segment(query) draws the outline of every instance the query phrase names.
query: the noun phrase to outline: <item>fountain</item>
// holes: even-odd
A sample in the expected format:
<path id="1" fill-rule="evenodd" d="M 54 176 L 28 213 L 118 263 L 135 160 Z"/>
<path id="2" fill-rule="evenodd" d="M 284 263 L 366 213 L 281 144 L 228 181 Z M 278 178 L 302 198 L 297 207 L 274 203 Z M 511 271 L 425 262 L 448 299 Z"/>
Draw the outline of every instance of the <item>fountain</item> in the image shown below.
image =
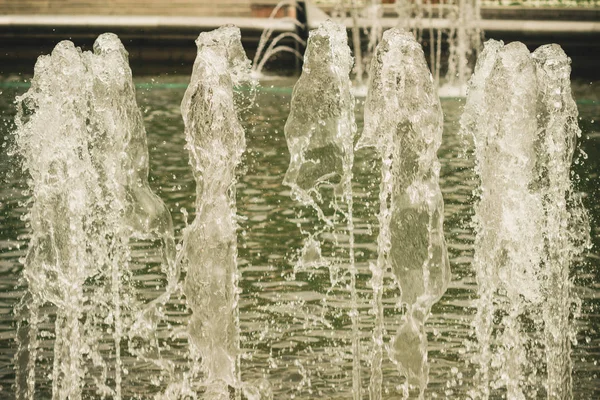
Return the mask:
<path id="1" fill-rule="evenodd" d="M 240 168 L 248 137 L 243 127 L 242 104 L 255 96 L 250 63 L 242 49 L 239 29 L 229 25 L 200 35 L 192 76 L 180 106 L 195 191 L 195 215 L 177 246 L 170 210 L 150 188 L 148 145 L 125 49 L 115 34 L 100 35 L 92 52 L 83 52 L 67 41 L 58 44 L 51 55 L 39 57 L 30 89 L 17 98 L 16 147 L 28 177 L 31 235 L 23 271 L 27 289 L 15 311 L 18 316 L 15 391 L 17 399 L 145 398 L 272 399 L 305 388 L 310 398 L 334 394 L 348 399 L 425 398 L 432 380 L 432 342 L 434 315 L 450 283 L 450 265 L 444 232 L 443 180 L 438 152 L 442 143 L 443 115 L 434 77 L 428 69 L 424 52 L 413 34 L 396 27 L 381 34 L 371 60 L 362 134 L 357 137 L 356 108 L 350 77 L 353 62 L 344 26 L 328 20 L 310 33 L 302 73 L 292 91 L 290 112 L 283 129 L 290 156 L 280 192 L 297 203 L 284 209 L 285 219 L 300 227 L 301 240 L 286 240 L 283 246 L 292 247 L 291 274 L 241 260 L 245 231 L 238 237 Z M 570 92 L 568 58 L 557 45 L 542 46 L 531 55 L 523 44 L 487 41 L 471 79 L 461 125 L 462 136 L 473 141 L 478 182 L 473 267 L 477 282 L 477 298 L 468 304 L 477 310 L 467 333 L 473 339 L 461 354 L 473 379 L 466 382 L 464 394 L 474 398 L 573 398 L 571 345 L 576 335 L 573 319 L 579 308 L 570 272 L 590 243 L 588 217 L 574 188 L 570 171 L 578 135 L 577 109 Z M 267 271 L 263 277 L 286 276 L 281 287 L 315 286 L 299 290 L 297 296 L 314 301 L 310 312 L 269 299 L 270 287 L 259 280 L 245 287 L 243 271 Z M 244 311 L 251 318 L 266 309 L 290 312 L 292 323 L 273 318 L 255 339 L 259 344 L 251 349 L 243 324 Z M 371 215 L 361 199 L 369 197 L 356 170 L 367 163 L 379 179 Z M 262 339 L 289 334 L 315 358 L 300 362 L 292 342 L 272 343 Z M 322 268 L 329 272 L 329 281 L 296 281 L 296 274 L 310 274 Z M 243 290 L 262 291 L 256 307 L 244 310 Z M 376 242 L 358 243 L 370 234 L 369 217 L 379 228 Z M 318 363 L 349 363 L 328 376 Z M 244 362 L 262 367 L 247 379 Z M 307 331 L 318 325 L 321 331 L 298 335 L 291 324 Z M 279 373 L 277 364 L 294 367 L 299 373 Z M 459 380 L 463 373 L 440 364 Z"/>
<path id="2" fill-rule="evenodd" d="M 122 399 L 123 372 L 129 367 L 124 353 L 142 358 L 160 348 L 158 337 L 165 328 L 161 321 L 163 298 L 144 299 L 136 287 L 138 271 L 152 266 L 144 258 L 152 258 L 164 280 L 165 293 L 177 285 L 174 263 L 174 237 L 170 215 L 163 203 L 150 189 L 148 183 L 148 155 L 145 133 L 135 98 L 126 52 L 115 34 L 100 35 L 94 45 L 94 53 L 83 53 L 67 40 L 58 44 L 50 56 L 41 56 L 37 63 L 31 89 L 16 100 L 19 108 L 16 137 L 25 167 L 31 177 L 30 188 L 33 201 L 29 215 L 33 233 L 23 272 L 29 289 L 20 307 L 27 323 L 20 327 L 16 393 L 18 398 L 35 398 L 37 376 L 51 373 L 53 398 L 81 398 L 89 390 Z M 37 361 L 44 337 L 55 337 L 52 371 L 38 370 Z"/>
<path id="3" fill-rule="evenodd" d="M 357 147 L 374 146 L 382 158 L 380 200 L 378 250 L 377 264 L 371 266 L 376 324 L 373 336 L 374 344 L 370 392 L 370 399 L 381 399 L 381 366 L 383 339 L 382 285 L 384 272 L 390 268 L 401 292 L 401 302 L 406 309 L 403 321 L 389 349 L 390 356 L 406 379 L 405 396 L 409 396 L 409 385 L 418 386 L 422 398 L 427 382 L 427 340 L 424 325 L 432 306 L 445 293 L 450 277 L 450 268 L 443 233 L 443 201 L 439 185 L 439 165 L 437 151 L 441 143 L 443 115 L 432 77 L 427 67 L 422 48 L 411 34 L 395 28 L 385 32 L 372 60 L 368 93 L 365 106 L 365 128 Z"/>
<path id="4" fill-rule="evenodd" d="M 198 52 L 189 86 L 182 102 L 182 114 L 186 129 L 186 141 L 196 185 L 196 216 L 192 224 L 184 231 L 182 247 L 178 257 L 186 273 L 184 293 L 192 313 L 189 325 L 189 337 L 191 357 L 195 360 L 194 366 L 200 366 L 205 377 L 205 397 L 212 399 L 229 399 L 230 391 L 240 387 L 239 366 L 239 342 L 237 248 L 235 198 L 235 170 L 245 149 L 244 131 L 238 119 L 235 105 L 233 87 L 250 80 L 250 64 L 241 45 L 241 36 L 238 28 L 229 26 L 210 32 L 201 34 L 197 40 Z M 186 378 L 191 383 L 197 379 L 199 371 L 194 368 Z"/>
<path id="5" fill-rule="evenodd" d="M 545 391 L 549 398 L 571 398 L 570 344 L 574 336 L 570 313 L 576 301 L 572 294 L 569 270 L 575 260 L 587 248 L 589 229 L 586 214 L 574 194 L 569 171 L 579 129 L 577 125 L 577 110 L 570 93 L 569 76 L 569 61 L 558 45 L 542 46 L 531 55 L 523 44 L 516 42 L 505 45 L 501 42 L 491 40 L 486 43 L 470 83 L 466 106 L 461 123 L 465 133 L 473 137 L 481 187 L 475 216 L 476 236 L 474 263 L 479 290 L 477 313 L 473 327 L 476 333 L 478 351 L 474 358 L 477 368 L 477 385 L 472 391 L 473 398 L 488 398 L 495 395 L 494 389 L 503 388 L 510 399 L 532 398 Z M 548 373 L 544 383 L 539 375 L 539 366 L 545 364 Z"/>
<path id="6" fill-rule="evenodd" d="M 303 72 L 293 90 L 290 114 L 285 126 L 285 134 L 290 154 L 290 164 L 284 179 L 284 184 L 291 187 L 291 194 L 298 201 L 313 208 L 326 226 L 333 228 L 337 221 L 333 221 L 331 216 L 325 215 L 319 203 L 323 203 L 323 196 L 320 192 L 321 186 L 331 188 L 334 193 L 334 218 L 338 213 L 343 215 L 346 221 L 346 234 L 348 238 L 348 270 L 350 277 L 350 315 L 352 322 L 353 391 L 354 399 L 361 399 L 360 339 L 358 329 L 358 321 L 354 243 L 352 179 L 353 147 L 356 126 L 354 118 L 354 99 L 350 91 L 350 73 L 352 58 L 347 42 L 345 27 L 327 20 L 318 29 L 311 31 L 306 52 Z M 319 243 L 315 238 L 324 232 L 320 231 L 309 234 L 300 259 L 299 267 L 304 269 L 308 265 L 322 263 Z M 335 269 L 331 274 L 333 284 L 338 282 Z M 345 203 L 345 210 L 337 202 Z"/>

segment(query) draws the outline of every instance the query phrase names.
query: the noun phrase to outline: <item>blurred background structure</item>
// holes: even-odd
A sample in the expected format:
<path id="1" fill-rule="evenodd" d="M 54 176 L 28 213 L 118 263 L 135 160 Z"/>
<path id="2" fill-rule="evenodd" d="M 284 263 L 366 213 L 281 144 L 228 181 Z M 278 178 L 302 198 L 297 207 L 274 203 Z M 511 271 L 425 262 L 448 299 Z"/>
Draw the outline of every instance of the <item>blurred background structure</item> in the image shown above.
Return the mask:
<path id="1" fill-rule="evenodd" d="M 2 14 L 41 15 L 144 15 L 167 16 L 228 16 L 247 17 L 251 16 L 260 17 L 268 16 L 270 11 L 277 2 L 276 0 L 219 0 L 215 1 L 199 0 L 109 0 L 102 1 L 92 0 L 2 0 L 0 4 Z"/>
<path id="2" fill-rule="evenodd" d="M 83 49 L 88 49 L 99 34 L 109 31 L 118 34 L 130 53 L 130 60 L 135 75 L 162 73 L 177 74 L 189 74 L 196 51 L 193 41 L 199 33 L 230 23 L 240 27 L 246 51 L 252 59 L 260 43 L 261 34 L 267 29 L 272 30 L 272 37 L 288 32 L 302 33 L 294 19 L 308 17 L 308 27 L 313 29 L 319 21 L 328 16 L 344 20 L 351 36 L 352 27 L 357 24 L 354 43 L 359 39 L 366 51 L 372 44 L 373 35 L 380 35 L 382 30 L 398 25 L 400 19 L 404 17 L 411 29 L 418 29 L 425 52 L 432 51 L 438 31 L 443 31 L 444 37 L 450 37 L 449 28 L 444 24 L 443 19 L 462 18 L 458 26 L 467 25 L 479 31 L 483 39 L 492 38 L 507 42 L 518 40 L 528 45 L 531 50 L 544 43 L 559 43 L 574 60 L 574 75 L 585 77 L 594 75 L 600 65 L 600 0 L 343 0 L 282 1 L 272 0 L 34 0 L 0 0 L 0 74 L 19 73 L 31 74 L 36 57 L 48 53 L 59 40 L 70 39 Z M 297 71 L 299 63 L 291 50 L 276 53 L 265 64 L 265 71 L 277 69 L 279 74 Z M 288 34 L 278 43 L 301 52 L 303 47 Z M 451 14 L 466 4 L 472 4 L 470 14 L 460 16 Z M 442 57 L 448 57 L 450 45 L 442 45 Z M 306 6 L 307 12 L 297 12 L 296 3 Z"/>

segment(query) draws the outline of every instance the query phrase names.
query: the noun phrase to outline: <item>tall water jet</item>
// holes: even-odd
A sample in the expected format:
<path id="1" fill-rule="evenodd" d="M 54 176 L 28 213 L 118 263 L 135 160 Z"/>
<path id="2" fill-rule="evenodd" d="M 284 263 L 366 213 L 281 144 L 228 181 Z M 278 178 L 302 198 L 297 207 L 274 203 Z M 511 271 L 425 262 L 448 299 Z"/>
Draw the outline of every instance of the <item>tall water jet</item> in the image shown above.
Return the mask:
<path id="1" fill-rule="evenodd" d="M 474 263 L 478 285 L 477 312 L 474 323 L 478 349 L 474 359 L 478 368 L 472 397 L 487 398 L 495 394 L 494 388 L 505 388 L 508 397 L 517 399 L 535 397 L 544 386 L 548 398 L 570 398 L 570 381 L 569 340 L 573 333 L 569 314 L 574 299 L 570 291 L 569 267 L 584 249 L 589 228 L 584 211 L 574 198 L 569 171 L 578 129 L 576 108 L 570 94 L 568 60 L 558 46 L 541 47 L 532 58 L 524 44 L 516 42 L 508 44 L 490 40 L 485 45 L 470 83 L 465 109 L 461 122 L 463 132 L 472 135 L 475 145 L 476 169 L 481 185 L 474 221 L 476 232 Z M 543 385 L 539 367 L 545 364 L 548 374 Z"/>
<path id="2" fill-rule="evenodd" d="M 590 244 L 588 217 L 580 201 L 575 194 L 570 172 L 577 139 L 581 134 L 578 124 L 578 110 L 571 94 L 570 81 L 570 60 L 559 45 L 553 44 L 539 47 L 531 54 L 536 67 L 538 87 L 537 110 L 538 133 L 537 162 L 538 183 L 544 207 L 545 219 L 543 228 L 545 243 L 542 278 L 544 298 L 542 305 L 542 319 L 544 323 L 544 340 L 547 375 L 546 389 L 548 398 L 557 399 L 572 399 L 572 377 L 571 344 L 576 334 L 570 316 L 575 300 L 572 290 L 573 284 L 569 275 L 570 268 Z"/>
<path id="3" fill-rule="evenodd" d="M 50 56 L 41 56 L 37 62 L 31 89 L 17 100 L 19 109 L 16 121 L 17 146 L 29 175 L 33 200 L 29 216 L 33 231 L 28 254 L 25 260 L 24 275 L 28 287 L 23 302 L 31 301 L 21 323 L 16 386 L 17 398 L 33 398 L 36 394 L 36 380 L 38 337 L 53 337 L 52 398 L 80 398 L 89 392 L 121 398 L 123 373 L 124 365 L 124 343 L 130 354 L 134 353 L 133 339 L 148 349 L 160 346 L 154 338 L 159 322 L 155 317 L 144 332 L 134 329 L 133 321 L 143 314 L 143 302 L 135 288 L 132 266 L 136 261 L 131 251 L 131 239 L 161 238 L 161 268 L 171 282 L 173 273 L 173 235 L 170 215 L 161 200 L 151 192 L 148 183 L 148 154 L 141 114 L 135 102 L 135 93 L 125 49 L 115 35 L 103 34 L 94 43 L 94 53 L 83 53 L 68 41 L 59 43 Z M 38 325 L 41 320 L 54 321 L 54 330 L 39 333 Z"/>
<path id="4" fill-rule="evenodd" d="M 422 397 L 428 380 L 427 341 L 424 327 L 431 308 L 445 292 L 450 279 L 450 268 L 443 231 L 443 201 L 439 183 L 440 165 L 436 155 L 442 139 L 443 115 L 432 76 L 427 66 L 422 48 L 411 34 L 398 29 L 392 29 L 385 32 L 371 64 L 369 89 L 365 105 L 365 128 L 356 148 L 370 146 L 375 147 L 382 159 L 379 220 L 378 257 L 376 265 L 371 265 L 376 320 L 373 336 L 374 344 L 370 393 L 372 399 L 381 399 L 383 343 L 383 307 L 382 302 L 383 276 L 389 267 L 401 291 L 401 301 L 405 309 L 403 321 L 389 349 L 389 356 L 408 381 L 404 392 L 407 396 L 409 384 L 417 386 Z"/>
<path id="5" fill-rule="evenodd" d="M 463 124 L 473 136 L 477 161 L 476 171 L 480 178 L 481 189 L 480 198 L 476 207 L 476 232 L 474 264 L 477 275 L 479 296 L 475 326 L 479 346 L 478 373 L 480 396 L 487 398 L 490 394 L 490 385 L 506 387 L 509 398 L 520 399 L 532 394 L 529 379 L 533 367 L 530 361 L 534 355 L 527 352 L 532 339 L 526 336 L 523 324 L 528 310 L 541 301 L 541 289 L 537 278 L 543 255 L 543 237 L 539 228 L 543 220 L 541 197 L 530 188 L 535 180 L 536 92 L 535 69 L 528 50 L 523 44 L 515 42 L 506 46 L 490 40 L 486 45 L 474 73 L 468 99 L 463 117 Z M 501 329 L 494 329 L 494 319 L 501 313 Z M 497 376 L 492 375 L 492 365 L 500 365 Z M 498 342 L 497 351 L 491 351 L 494 340 Z"/>
<path id="6" fill-rule="evenodd" d="M 354 399 L 361 399 L 360 346 L 358 319 L 356 281 L 357 270 L 355 265 L 352 185 L 353 143 L 356 132 L 354 113 L 354 99 L 350 90 L 351 85 L 349 77 L 352 62 L 345 27 L 328 20 L 317 29 L 310 32 L 302 73 L 293 90 L 290 113 L 285 126 L 285 134 L 290 154 L 290 162 L 283 183 L 291 188 L 292 196 L 301 203 L 315 209 L 320 219 L 328 226 L 333 228 L 334 222 L 331 216 L 325 214 L 322 208 L 323 188 L 334 189 L 334 212 L 344 215 L 348 240 L 348 263 L 347 270 L 350 275 L 349 289 L 351 298 L 350 315 L 352 323 L 353 393 Z M 319 232 L 318 228 L 307 240 L 301 259 L 308 259 L 309 253 L 321 259 L 317 236 Z M 338 201 L 345 205 L 345 209 L 340 208 Z"/>
<path id="7" fill-rule="evenodd" d="M 132 74 L 128 64 L 128 54 L 115 34 L 103 34 L 94 42 L 94 54 L 84 53 L 89 61 L 90 85 L 90 113 L 88 120 L 91 135 L 89 144 L 92 161 L 99 177 L 100 198 L 103 202 L 97 203 L 98 218 L 111 238 L 103 251 L 110 255 L 110 278 L 106 269 L 95 279 L 99 282 L 111 282 L 111 296 L 112 310 L 107 310 L 108 316 L 114 313 L 115 325 L 114 331 L 115 353 L 118 358 L 121 352 L 120 343 L 126 344 L 126 355 L 135 357 L 138 363 L 144 362 L 155 364 L 149 376 L 161 376 L 164 363 L 160 356 L 163 337 L 168 329 L 165 305 L 178 288 L 179 275 L 175 262 L 174 232 L 170 213 L 164 203 L 151 189 L 148 182 L 149 160 L 146 135 L 142 114 L 136 102 Z M 164 291 L 156 298 L 148 297 L 136 288 L 139 283 L 138 275 L 152 270 L 160 277 L 158 283 L 164 286 Z M 121 379 L 121 367 L 132 370 L 134 366 L 123 366 L 121 361 L 117 361 L 115 368 L 115 381 L 117 388 Z M 96 285 L 94 297 L 101 298 L 105 289 L 100 285 Z"/>
<path id="8" fill-rule="evenodd" d="M 17 119 L 17 144 L 23 159 L 23 166 L 31 177 L 30 188 L 33 199 L 29 215 L 33 232 L 25 262 L 24 277 L 27 283 L 27 294 L 24 300 L 28 312 L 24 322 L 28 324 L 26 338 L 19 345 L 20 367 L 17 372 L 17 398 L 34 398 L 39 341 L 40 308 L 49 303 L 56 307 L 54 323 L 56 338 L 54 349 L 53 386 L 53 398 L 82 398 L 83 344 L 85 337 L 80 320 L 83 310 L 85 281 L 95 268 L 86 250 L 86 216 L 94 201 L 90 186 L 97 180 L 88 153 L 79 154 L 88 145 L 85 120 L 86 106 L 78 101 L 81 82 L 85 82 L 85 65 L 71 42 L 60 42 L 50 56 L 41 56 L 36 65 L 31 89 L 17 100 L 19 108 Z"/>
<path id="9" fill-rule="evenodd" d="M 181 108 L 185 126 L 186 141 L 196 185 L 196 216 L 192 224 L 185 229 L 183 243 L 178 258 L 187 274 L 185 281 L 185 295 L 192 312 L 189 330 L 190 351 L 196 365 L 200 361 L 201 371 L 192 369 L 192 380 L 200 371 L 204 374 L 205 397 L 212 399 L 230 399 L 230 390 L 240 389 L 237 249 L 235 187 L 236 180 L 235 172 L 246 146 L 244 131 L 236 111 L 233 87 L 250 80 L 250 64 L 241 45 L 241 36 L 238 27 L 226 26 L 210 32 L 201 33 L 196 42 L 198 50 L 190 83 L 183 99 Z"/>

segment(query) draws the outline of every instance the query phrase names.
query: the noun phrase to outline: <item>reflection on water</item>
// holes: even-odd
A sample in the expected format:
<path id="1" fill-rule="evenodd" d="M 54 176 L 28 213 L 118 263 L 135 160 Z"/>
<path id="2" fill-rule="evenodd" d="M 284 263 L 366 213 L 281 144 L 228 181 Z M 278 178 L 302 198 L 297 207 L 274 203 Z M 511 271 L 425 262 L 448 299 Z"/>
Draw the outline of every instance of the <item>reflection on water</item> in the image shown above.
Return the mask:
<path id="1" fill-rule="evenodd" d="M 317 396 L 334 399 L 348 399 L 352 386 L 351 321 L 347 314 L 349 293 L 345 286 L 330 287 L 329 270 L 319 269 L 294 273 L 295 256 L 303 244 L 297 225 L 316 221 L 316 214 L 291 200 L 288 187 L 281 184 L 290 159 L 282 130 L 288 115 L 292 82 L 265 82 L 254 109 L 244 113 L 241 118 L 246 123 L 247 151 L 239 175 L 237 202 L 240 228 L 238 239 L 241 298 L 240 311 L 242 359 L 241 368 L 244 382 L 266 377 L 271 384 L 275 398 L 311 399 Z M 442 166 L 440 183 L 445 203 L 445 232 L 453 275 L 448 291 L 433 308 L 427 326 L 429 347 L 430 379 L 426 398 L 460 398 L 469 390 L 474 370 L 467 362 L 473 338 L 470 326 L 474 311 L 475 282 L 471 263 L 473 252 L 473 230 L 469 225 L 472 214 L 472 192 L 476 185 L 472 159 L 467 155 L 472 147 L 456 135 L 461 106 L 460 100 L 442 100 L 445 115 L 444 138 L 438 155 Z M 16 160 L 8 155 L 14 111 L 13 98 L 25 89 L 2 88 L 0 96 L 0 313 L 0 398 L 12 398 L 15 320 L 13 308 L 23 292 L 19 286 L 20 258 L 25 255 L 29 232 L 27 221 L 20 220 L 25 211 L 23 192 L 27 181 L 16 165 Z M 185 87 L 177 84 L 189 80 L 182 77 L 169 87 L 162 86 L 138 88 L 138 100 L 145 118 L 150 154 L 150 184 L 171 210 L 178 241 L 184 224 L 183 208 L 193 215 L 195 186 L 184 147 L 183 123 L 179 109 Z M 379 165 L 378 158 L 372 150 L 361 150 L 356 153 L 354 172 L 354 223 L 358 274 L 357 286 L 363 354 L 369 354 L 374 318 L 372 314 L 369 262 L 376 259 Z M 578 293 L 583 300 L 578 341 L 573 350 L 575 399 L 591 399 L 600 397 L 600 366 L 600 316 L 598 310 L 600 295 L 600 256 L 595 247 L 584 263 L 574 270 Z M 581 179 L 580 189 L 586 192 L 585 202 L 592 216 L 592 235 L 596 246 L 600 245 L 600 194 L 598 182 L 600 170 L 600 105 L 590 101 L 590 92 L 586 84 L 585 91 L 575 88 L 583 132 L 582 147 L 588 158 L 574 167 Z M 394 336 L 402 311 L 398 305 L 398 294 L 390 276 L 384 278 L 384 320 L 387 342 Z M 400 379 L 394 365 L 384 357 L 383 369 L 383 398 L 398 398 Z M 161 283 L 150 273 L 139 276 L 141 293 L 150 293 Z M 357 123 L 362 131 L 362 103 L 357 101 Z M 174 321 L 183 318 L 174 304 L 170 309 Z M 331 246 L 324 242 L 322 252 L 332 253 Z M 364 370 L 369 370 L 366 355 L 363 359 Z M 363 376 L 363 388 L 368 386 L 368 376 Z"/>

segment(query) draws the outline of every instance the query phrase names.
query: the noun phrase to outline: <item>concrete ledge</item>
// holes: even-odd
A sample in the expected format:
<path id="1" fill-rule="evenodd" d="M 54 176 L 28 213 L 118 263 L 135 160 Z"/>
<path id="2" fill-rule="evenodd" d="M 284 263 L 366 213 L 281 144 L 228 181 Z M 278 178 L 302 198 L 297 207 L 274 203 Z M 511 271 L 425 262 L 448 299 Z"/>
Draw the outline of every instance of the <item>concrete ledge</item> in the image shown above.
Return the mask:
<path id="1" fill-rule="evenodd" d="M 196 17 L 152 16 L 106 16 L 84 15 L 71 16 L 59 15 L 2 15 L 0 19 L 0 27 L 61 27 L 84 28 L 89 27 L 100 28 L 121 28 L 166 29 L 180 28 L 185 29 L 193 28 L 199 31 L 211 30 L 227 24 L 234 24 L 242 30 L 253 30 L 261 32 L 268 28 L 278 32 L 295 30 L 295 24 L 290 20 L 243 17 Z"/>
<path id="2" fill-rule="evenodd" d="M 199 31 L 215 29 L 222 25 L 233 24 L 237 26 L 242 30 L 262 31 L 266 29 L 272 29 L 277 32 L 295 31 L 295 25 L 291 20 L 273 19 L 264 19 L 244 17 L 173 17 L 151 16 L 72 16 L 52 15 L 36 16 L 14 15 L 8 16 L 0 16 L 0 27 L 43 27 L 52 28 L 59 27 L 84 28 L 88 27 L 101 28 L 128 28 L 149 30 L 172 29 L 195 29 Z M 482 19 L 476 23 L 469 23 L 469 27 L 481 28 L 485 31 L 533 33 L 538 32 L 568 33 L 600 33 L 600 22 L 592 21 L 562 21 Z M 431 18 L 425 18 L 420 21 L 423 29 L 450 29 L 450 23 L 447 19 Z M 397 26 L 398 19 L 385 17 L 380 19 L 380 23 L 383 28 L 389 28 Z M 321 21 L 320 19 L 312 19 L 309 26 L 311 29 L 316 28 Z M 368 26 L 372 21 L 365 19 L 359 19 L 359 25 Z M 352 18 L 347 18 L 343 21 L 348 28 L 352 27 Z"/>
<path id="3" fill-rule="evenodd" d="M 542 6 L 538 7 L 514 5 L 510 6 L 499 6 L 483 5 L 480 9 L 482 19 L 492 19 L 511 20 L 515 19 L 528 20 L 552 20 L 575 21 L 595 21 L 600 20 L 600 7 L 586 6 L 575 7 L 571 6 Z M 424 6 L 422 10 L 424 18 L 428 18 L 430 11 L 434 17 L 436 17 L 441 13 L 445 15 L 456 10 L 456 5 L 440 4 L 433 4 L 430 10 L 429 6 Z M 395 5 L 391 4 L 383 4 L 383 17 L 397 18 L 398 13 Z M 320 6 L 321 10 L 329 14 L 333 11 L 333 6 Z"/>
<path id="4" fill-rule="evenodd" d="M 543 33 L 572 34 L 595 34 L 600 33 L 600 22 L 584 21 L 553 21 L 531 20 L 480 20 L 479 27 L 487 32 L 501 32 L 530 33 Z"/>

